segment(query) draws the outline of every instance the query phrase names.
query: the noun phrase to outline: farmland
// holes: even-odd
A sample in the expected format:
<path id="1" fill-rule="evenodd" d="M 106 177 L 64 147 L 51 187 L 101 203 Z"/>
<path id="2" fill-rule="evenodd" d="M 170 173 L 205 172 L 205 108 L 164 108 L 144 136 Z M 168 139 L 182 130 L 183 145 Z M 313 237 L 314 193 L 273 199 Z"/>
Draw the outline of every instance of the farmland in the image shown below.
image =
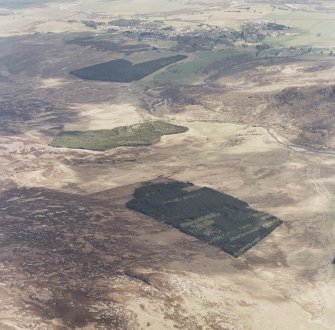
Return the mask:
<path id="1" fill-rule="evenodd" d="M 250 208 L 248 204 L 231 196 L 206 187 L 202 188 L 193 186 L 193 184 L 176 181 L 168 181 L 170 182 L 148 183 L 137 189 L 134 194 L 134 198 L 127 203 L 127 207 L 136 211 L 143 213 L 177 228 L 185 233 L 216 246 L 235 257 L 239 256 L 263 239 L 283 222 L 275 217 L 268 214 L 256 211 Z"/>
<path id="2" fill-rule="evenodd" d="M 145 77 L 169 65 L 185 59 L 188 56 L 180 55 L 175 55 L 145 62 L 139 63 L 133 65 L 130 61 L 122 59 L 106 62 L 83 68 L 70 72 L 71 74 L 83 79 L 92 80 L 118 82 L 128 83 L 134 81 L 140 80 Z"/>
<path id="3" fill-rule="evenodd" d="M 199 77 L 205 78 L 208 73 L 208 68 L 216 63 L 222 63 L 224 61 L 230 60 L 234 62 L 233 64 L 237 64 L 242 63 L 253 58 L 255 52 L 249 49 L 233 48 L 226 48 L 226 49 L 213 52 L 211 51 L 200 51 L 191 59 L 182 63 L 177 66 L 172 66 L 163 72 L 158 73 L 154 78 L 157 80 L 162 82 L 167 81 L 173 81 L 175 80 L 190 83 L 199 80 Z"/>
<path id="4" fill-rule="evenodd" d="M 161 137 L 166 135 L 182 133 L 187 131 L 186 127 L 171 124 L 161 121 L 155 121 L 153 122 L 146 122 L 127 126 L 123 126 L 111 129 L 84 131 L 64 131 L 57 135 L 50 144 L 52 147 L 61 147 L 77 149 L 84 149 L 102 151 L 121 146 L 137 146 L 150 145 L 159 142 Z"/>
<path id="5" fill-rule="evenodd" d="M 288 35 L 275 38 L 267 38 L 265 42 L 275 45 L 290 47 L 291 46 L 301 46 L 312 45 L 317 48 L 322 47 L 327 47 L 334 44 L 334 36 L 332 32 L 334 29 L 334 17 L 333 8 L 328 8 L 328 10 L 321 11 L 315 10 L 314 12 L 302 8 L 301 10 L 296 10 L 288 13 L 283 12 L 267 13 L 264 17 L 264 19 L 275 19 L 281 23 L 291 27 L 292 33 Z"/>

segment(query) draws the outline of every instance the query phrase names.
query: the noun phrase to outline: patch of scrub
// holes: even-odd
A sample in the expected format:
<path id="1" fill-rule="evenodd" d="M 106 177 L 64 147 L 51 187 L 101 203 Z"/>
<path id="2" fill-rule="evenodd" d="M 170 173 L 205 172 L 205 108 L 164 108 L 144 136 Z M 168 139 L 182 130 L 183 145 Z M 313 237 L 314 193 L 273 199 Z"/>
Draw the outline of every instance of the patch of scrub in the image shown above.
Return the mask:
<path id="1" fill-rule="evenodd" d="M 76 131 L 64 131 L 58 134 L 50 144 L 50 146 L 77 149 L 85 149 L 98 151 L 102 151 L 121 146 L 141 146 L 150 145 L 159 142 L 163 135 L 177 134 L 186 132 L 188 129 L 187 127 L 175 125 L 161 121 L 154 121 L 152 122 L 146 122 L 128 126 L 123 126 L 108 130 Z"/>

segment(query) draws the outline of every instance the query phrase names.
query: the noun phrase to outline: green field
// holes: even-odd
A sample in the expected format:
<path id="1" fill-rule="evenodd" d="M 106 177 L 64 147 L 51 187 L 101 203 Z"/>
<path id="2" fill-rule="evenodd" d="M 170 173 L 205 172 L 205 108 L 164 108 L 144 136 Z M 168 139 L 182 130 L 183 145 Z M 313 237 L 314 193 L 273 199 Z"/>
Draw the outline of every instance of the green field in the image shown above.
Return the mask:
<path id="1" fill-rule="evenodd" d="M 139 146 L 150 145 L 159 142 L 162 136 L 186 132 L 189 129 L 186 127 L 175 125 L 161 121 L 153 121 L 127 126 L 123 126 L 108 130 L 75 131 L 64 131 L 58 134 L 50 144 L 50 146 L 57 147 L 102 151 L 121 146 Z"/>
<path id="2" fill-rule="evenodd" d="M 136 189 L 132 200 L 127 203 L 127 207 L 152 217 L 160 221 L 171 225 L 177 228 L 181 231 L 220 248 L 235 257 L 239 256 L 267 236 L 283 222 L 281 220 L 268 214 L 251 209 L 248 204 L 229 195 L 207 188 L 196 187 L 192 185 L 194 184 L 174 181 L 156 183 L 150 182 L 143 184 L 140 188 Z"/>
<path id="3" fill-rule="evenodd" d="M 222 63 L 222 67 L 225 62 L 232 64 L 232 59 L 235 64 L 238 64 L 242 59 L 242 55 L 249 55 L 251 59 L 256 53 L 253 48 L 243 48 L 241 47 L 229 48 L 228 47 L 223 50 L 211 51 L 199 51 L 189 60 L 179 64 L 176 66 L 172 66 L 168 69 L 163 72 L 159 73 L 154 76 L 154 79 L 158 81 L 181 81 L 190 83 L 202 77 L 206 77 L 208 73 L 208 69 L 215 63 Z M 246 59 L 246 56 L 243 57 Z"/>
<path id="4" fill-rule="evenodd" d="M 334 13 L 303 11 L 290 11 L 285 13 L 268 14 L 263 17 L 263 19 L 274 20 L 278 23 L 283 24 L 290 27 L 290 33 L 287 35 L 276 37 L 270 37 L 265 39 L 265 42 L 274 46 L 281 46 L 285 47 L 296 46 L 327 47 L 334 48 L 335 42 L 335 35 L 333 32 L 335 29 L 335 20 Z"/>

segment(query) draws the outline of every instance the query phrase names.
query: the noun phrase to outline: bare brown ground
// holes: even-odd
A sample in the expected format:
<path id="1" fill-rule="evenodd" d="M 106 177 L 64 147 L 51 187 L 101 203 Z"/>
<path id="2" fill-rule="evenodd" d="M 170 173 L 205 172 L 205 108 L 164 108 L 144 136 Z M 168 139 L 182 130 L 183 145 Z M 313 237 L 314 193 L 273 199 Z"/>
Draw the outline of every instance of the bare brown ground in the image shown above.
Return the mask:
<path id="1" fill-rule="evenodd" d="M 260 65 L 250 70 L 243 71 L 238 74 L 226 75 L 218 80 L 219 83 L 233 89 L 248 93 L 273 92 L 277 92 L 289 87 L 300 87 L 325 85 L 334 83 L 335 67 L 335 63 L 329 62 L 331 63 L 315 61 L 298 61 L 281 64 L 271 65 Z"/>
<path id="2" fill-rule="evenodd" d="M 119 313 L 123 317 L 125 329 L 139 328 L 170 329 L 176 326 L 188 329 L 206 328 L 211 329 L 326 329 L 334 326 L 334 282 L 332 260 L 334 248 L 331 201 L 334 193 L 334 174 L 330 169 L 335 165 L 333 156 L 316 155 L 295 151 L 278 142 L 262 128 L 243 125 L 199 122 L 181 122 L 191 129 L 185 134 L 164 137 L 160 143 L 146 148 L 117 148 L 104 153 L 47 148 L 48 138 L 33 130 L 23 137 L 1 137 L 2 159 L 2 190 L 15 186 L 41 187 L 42 197 L 50 187 L 65 192 L 79 192 L 83 197 L 60 197 L 76 207 L 82 203 L 91 209 L 87 217 L 93 221 L 93 214 L 103 214 L 104 223 L 90 229 L 92 237 L 102 244 L 128 236 L 117 245 L 126 250 L 93 250 L 111 268 L 109 273 L 100 274 L 94 281 L 109 287 L 108 297 L 94 302 L 86 297 L 80 304 L 81 308 L 90 308 L 92 316 L 104 313 Z M 236 260 L 218 250 L 144 216 L 125 209 L 123 205 L 130 198 L 136 183 L 155 178 L 164 176 L 215 188 L 229 193 L 250 203 L 252 207 L 269 212 L 283 219 L 285 223 L 265 240 Z M 51 290 L 47 299 L 66 299 L 56 294 L 59 284 L 44 266 L 28 282 L 27 271 L 20 275 L 25 253 L 32 250 L 15 245 L 20 253 L 15 256 L 13 244 L 6 254 L 2 254 L 3 275 L 1 299 L 7 302 L 0 312 L 3 325 L 23 328 L 31 321 L 39 330 L 46 326 L 50 329 L 61 329 L 76 321 L 63 314 L 32 308 L 26 300 L 34 294 L 43 295 L 44 290 Z M 75 247 L 76 253 L 86 254 L 93 251 L 87 243 Z M 86 283 L 80 276 L 68 283 L 74 287 L 85 288 Z M 96 319 L 87 319 L 84 329 L 100 329 Z M 72 294 L 64 304 L 79 305 L 78 298 Z M 33 268 L 37 268 L 41 258 L 30 257 L 29 262 Z M 118 261 L 133 260 L 119 271 Z M 71 272 L 78 272 L 81 266 L 77 262 L 71 266 Z M 54 268 L 54 276 L 61 276 L 61 268 Z M 78 233 L 77 240 L 84 240 L 85 235 Z M 19 310 L 30 311 L 18 317 Z M 28 220 L 29 211 L 20 216 Z M 114 328 L 103 323 L 102 329 Z M 34 282 L 47 280 L 43 286 Z M 64 224 L 65 233 L 69 230 L 69 225 Z M 6 206 L 1 213 L 7 215 Z M 83 195 L 96 193 L 88 198 Z M 88 114 L 84 106 L 82 114 Z M 36 206 L 35 212 L 43 212 Z M 88 261 L 94 267 L 95 261 Z M 123 228 L 128 232 L 122 235 Z M 103 191 L 112 187 L 117 189 Z"/>

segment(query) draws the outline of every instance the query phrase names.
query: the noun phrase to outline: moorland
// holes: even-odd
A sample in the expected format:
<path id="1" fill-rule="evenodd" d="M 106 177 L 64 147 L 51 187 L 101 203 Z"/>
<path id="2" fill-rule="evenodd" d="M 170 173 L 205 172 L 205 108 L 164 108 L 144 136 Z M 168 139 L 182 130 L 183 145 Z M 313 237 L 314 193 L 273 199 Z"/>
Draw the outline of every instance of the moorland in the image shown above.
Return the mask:
<path id="1" fill-rule="evenodd" d="M 249 330 L 278 329 L 330 330 L 335 324 L 334 232 L 335 146 L 333 118 L 335 62 L 334 1 L 219 1 L 120 0 L 48 1 L 6 1 L 0 1 L 0 270 L 0 329 L 73 329 L 245 329 Z M 162 178 L 175 182 L 192 183 L 181 194 L 192 196 L 191 189 L 198 189 L 223 205 L 232 195 L 245 216 L 268 214 L 282 221 L 281 225 L 236 258 L 227 252 L 196 237 L 197 228 L 218 221 L 225 226 L 230 213 L 224 217 L 218 216 L 217 205 L 210 204 L 208 213 L 198 208 L 205 205 L 195 197 L 185 200 L 206 218 L 178 219 L 181 228 L 162 222 L 162 215 L 168 204 L 151 205 L 156 214 L 138 212 L 125 207 L 137 192 L 145 191 L 144 182 L 161 182 Z M 189 128 L 182 134 L 162 135 L 154 144 L 125 146 L 104 150 L 56 148 L 49 145 L 63 132 L 76 132 L 80 134 L 157 121 Z M 120 60 L 136 65 L 181 55 L 186 57 L 137 80 L 120 83 L 79 78 L 69 73 L 78 69 Z M 261 228 L 255 223 L 255 234 Z M 101 142 L 97 133 L 93 140 Z M 154 197 L 162 197 L 156 189 Z"/>

